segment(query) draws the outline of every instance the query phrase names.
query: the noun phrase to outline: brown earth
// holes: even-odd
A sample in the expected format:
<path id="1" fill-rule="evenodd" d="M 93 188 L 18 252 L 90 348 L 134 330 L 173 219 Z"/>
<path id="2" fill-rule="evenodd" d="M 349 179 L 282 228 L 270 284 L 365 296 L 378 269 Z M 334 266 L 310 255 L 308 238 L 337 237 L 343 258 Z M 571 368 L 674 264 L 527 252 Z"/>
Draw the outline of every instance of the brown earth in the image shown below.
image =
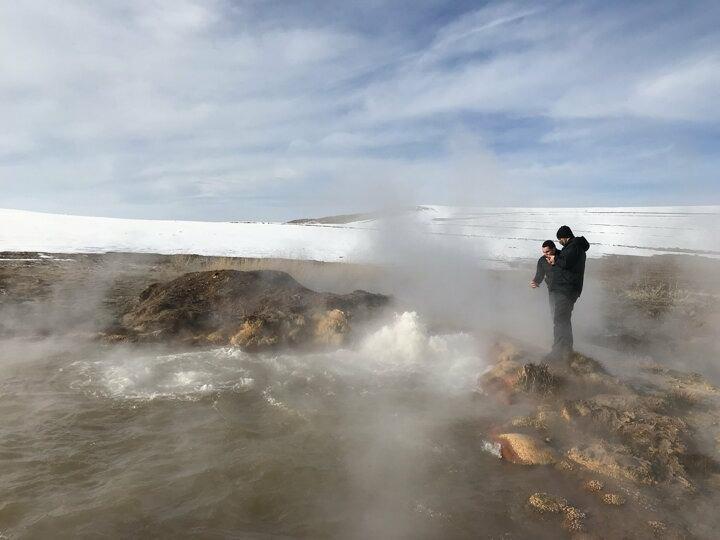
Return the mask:
<path id="1" fill-rule="evenodd" d="M 388 303 L 389 297 L 358 290 L 346 295 L 316 292 L 300 284 L 285 272 L 269 270 L 244 271 L 232 270 L 218 270 L 188 273 L 169 282 L 152 284 L 140 294 L 138 304 L 121 318 L 121 322 L 106 331 L 106 339 L 113 341 L 154 342 L 175 342 L 191 344 L 233 345 L 249 350 L 259 350 L 281 346 L 318 345 L 341 345 L 350 331 L 350 321 L 357 322 L 367 319 Z"/>
<path id="2" fill-rule="evenodd" d="M 141 302 L 141 293 L 156 283 L 167 283 L 188 273 L 224 270 L 255 271 L 271 270 L 286 272 L 309 289 L 329 291 L 340 294 L 360 288 L 371 290 L 375 283 L 376 269 L 369 266 L 277 259 L 259 259 L 186 255 L 133 254 L 125 253 L 83 254 L 41 254 L 34 252 L 0 252 L 0 337 L 40 337 L 52 334 L 92 337 L 110 327 L 122 328 L 122 317 L 136 309 Z M 122 341 L 127 337 L 117 335 Z"/>
<path id="3" fill-rule="evenodd" d="M 677 379 L 676 371 L 668 370 L 669 378 L 665 383 L 658 381 L 656 386 L 647 382 L 637 386 L 606 373 L 596 362 L 577 353 L 565 366 L 557 365 L 551 368 L 543 364 L 523 363 L 518 353 L 508 354 L 508 349 L 518 350 L 513 346 L 496 347 L 498 362 L 478 380 L 480 391 L 496 397 L 505 403 L 524 403 L 535 408 L 534 414 L 513 417 L 507 426 L 526 428 L 554 441 L 558 451 L 565 453 L 570 461 L 598 474 L 648 485 L 662 483 L 693 489 L 693 473 L 700 468 L 715 471 L 720 452 L 699 459 L 696 449 L 701 444 L 694 440 L 700 430 L 692 427 L 702 425 L 707 430 L 708 416 L 720 417 L 720 391 L 697 374 L 692 379 L 694 386 L 684 386 L 684 399 L 680 400 L 674 383 Z M 526 384 L 525 376 L 529 372 L 542 372 L 547 379 L 564 382 L 549 393 L 545 388 Z M 716 412 L 709 415 L 709 406 Z"/>
<path id="4" fill-rule="evenodd" d="M 701 500 L 720 485 L 720 390 L 700 375 L 685 373 L 650 364 L 643 368 L 646 376 L 636 379 L 616 378 L 596 361 L 579 354 L 565 362 L 549 365 L 535 363 L 538 355 L 523 350 L 517 345 L 502 343 L 490 348 L 497 363 L 479 379 L 479 391 L 515 408 L 530 409 L 530 414 L 511 417 L 491 431 L 498 433 L 511 429 L 516 432 L 493 436 L 500 443 L 501 457 L 510 463 L 526 465 L 555 465 L 546 471 L 557 476 L 556 487 L 571 478 L 587 493 L 596 497 L 585 501 L 582 511 L 568 507 L 561 489 L 552 496 L 538 492 L 530 496 L 529 504 L 535 511 L 543 513 L 567 513 L 563 527 L 570 531 L 588 530 L 590 521 L 599 527 L 620 507 L 628 507 L 637 528 L 649 527 L 647 537 L 655 536 L 663 526 L 669 538 L 691 537 L 680 523 L 661 523 L 665 508 L 682 503 L 692 507 L 694 498 Z M 525 384 L 526 374 L 538 372 L 545 378 L 563 382 L 548 392 L 545 387 Z"/>
<path id="5" fill-rule="evenodd" d="M 0 330 L 0 335 L 17 334 L 44 334 L 60 331 L 96 331 L 109 325 L 135 307 L 140 293 L 152 283 L 169 281 L 189 272 L 216 270 L 277 270 L 286 272 L 310 289 L 345 293 L 357 289 L 396 294 L 395 289 L 388 286 L 387 271 L 370 265 L 279 259 L 116 253 L 92 254 L 40 254 L 36 252 L 0 252 L 0 316 Z M 598 345 L 641 353 L 656 352 L 669 356 L 676 353 L 684 359 L 691 353 L 701 361 L 719 353 L 716 337 L 720 322 L 720 283 L 715 277 L 720 269 L 720 262 L 706 258 L 668 255 L 651 257 L 613 256 L 592 260 L 587 269 L 586 282 L 588 289 L 581 302 L 585 308 L 594 293 L 601 303 L 594 314 L 596 333 L 585 337 Z M 535 267 L 535 260 L 516 262 L 504 269 L 478 269 L 478 278 L 513 290 L 524 289 Z M 440 326 L 448 321 L 442 320 L 427 323 Z M 586 310 L 578 309 L 576 316 L 582 317 Z"/>
<path id="6" fill-rule="evenodd" d="M 555 463 L 558 457 L 554 449 L 538 438 L 530 435 L 518 433 L 503 433 L 495 437 L 501 447 L 501 454 L 502 458 L 513 463 L 528 465 L 546 465 Z"/>
<path id="7" fill-rule="evenodd" d="M 569 504 L 567 500 L 561 497 L 554 496 L 544 492 L 537 492 L 528 497 L 528 504 L 534 511 L 543 514 L 563 514 L 564 518 L 562 522 L 562 527 L 571 533 L 579 533 L 585 531 L 585 526 L 584 521 L 586 517 L 585 513 L 576 507 Z"/>

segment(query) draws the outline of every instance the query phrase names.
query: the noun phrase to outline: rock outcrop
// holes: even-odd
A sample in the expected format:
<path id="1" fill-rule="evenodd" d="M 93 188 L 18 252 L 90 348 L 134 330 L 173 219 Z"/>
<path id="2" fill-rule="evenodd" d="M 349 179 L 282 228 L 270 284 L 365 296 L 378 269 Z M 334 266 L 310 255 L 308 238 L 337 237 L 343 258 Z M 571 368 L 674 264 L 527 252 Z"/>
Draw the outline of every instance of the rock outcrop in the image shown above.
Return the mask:
<path id="1" fill-rule="evenodd" d="M 517 394 L 533 394 L 544 396 L 555 394 L 562 385 L 562 378 L 551 372 L 545 363 L 520 363 L 520 350 L 509 344 L 496 344 L 491 351 L 491 355 L 496 357 L 497 361 L 491 369 L 481 375 L 478 381 L 478 386 L 486 392 L 501 396 L 507 401 L 512 401 Z"/>
<path id="2" fill-rule="evenodd" d="M 315 345 L 320 346 L 339 346 L 346 340 L 351 330 L 351 325 L 369 317 L 389 302 L 389 297 L 359 290 L 343 295 L 313 291 L 303 286 L 285 272 L 267 270 L 249 271 L 221 270 L 189 273 L 164 284 L 155 283 L 142 292 L 135 306 L 123 316 L 119 324 L 105 332 L 105 338 L 112 341 L 151 342 L 171 342 L 200 345 L 204 344 L 236 346 L 251 351 L 287 346 Z"/>
<path id="3" fill-rule="evenodd" d="M 684 484 L 689 484 L 681 460 L 687 452 L 687 427 L 684 421 L 676 416 L 664 414 L 665 400 L 649 397 L 612 395 L 600 394 L 586 400 L 577 400 L 568 402 L 563 409 L 563 416 L 584 425 L 585 430 L 590 430 L 602 437 L 616 437 L 625 446 L 638 462 L 644 462 L 652 465 L 652 474 L 647 470 L 649 466 L 637 466 L 636 479 L 645 483 L 653 481 L 674 481 Z M 618 472 L 623 468 L 612 467 L 608 470 Z M 625 476 L 629 475 L 620 471 Z"/>
<path id="4" fill-rule="evenodd" d="M 609 375 L 597 361 L 576 353 L 566 364 L 549 366 L 533 362 L 531 356 L 522 354 L 516 346 L 497 344 L 491 352 L 497 360 L 493 367 L 483 374 L 478 381 L 482 391 L 499 397 L 503 400 L 525 405 L 535 403 L 535 412 L 511 418 L 505 426 L 498 427 L 497 431 L 507 430 L 511 426 L 524 432 L 533 431 L 552 443 L 546 448 L 566 458 L 553 460 L 560 469 L 580 469 L 612 479 L 643 485 L 665 484 L 692 490 L 692 476 L 695 470 L 720 474 L 720 466 L 710 457 L 697 455 L 693 441 L 696 431 L 689 423 L 701 417 L 695 411 L 703 396 L 684 399 L 685 394 L 698 387 L 707 392 L 715 390 L 694 380 L 685 382 L 680 397 L 677 388 L 665 390 L 648 386 L 638 389 Z M 524 460 L 513 453 L 511 440 L 500 441 L 505 454 L 516 457 L 508 460 L 521 464 Z M 519 444 L 533 439 L 529 434 L 517 438 Z"/>
<path id="5" fill-rule="evenodd" d="M 567 457 L 573 462 L 592 472 L 620 480 L 629 480 L 642 484 L 652 484 L 654 480 L 652 467 L 649 462 L 631 454 L 623 446 L 610 444 L 603 442 L 596 442 L 592 444 L 574 447 L 567 451 Z"/>
<path id="6" fill-rule="evenodd" d="M 496 440 L 500 445 L 501 458 L 514 463 L 526 465 L 546 465 L 555 463 L 558 457 L 556 452 L 548 445 L 543 441 L 536 437 L 530 435 L 518 433 L 505 433 L 496 436 Z"/>
<path id="7" fill-rule="evenodd" d="M 698 494 L 717 489 L 720 484 L 720 389 L 698 375 L 687 374 L 652 364 L 639 365 L 632 378 L 615 376 L 593 359 L 576 353 L 566 361 L 545 365 L 534 355 L 511 345 L 497 345 L 489 351 L 495 363 L 478 378 L 478 392 L 499 402 L 508 412 L 501 422 L 491 428 L 500 456 L 507 462 L 522 465 L 546 465 L 544 474 L 575 478 L 584 497 L 570 487 L 555 495 L 536 493 L 528 500 L 530 512 L 557 516 L 567 531 L 580 536 L 599 527 L 616 535 L 622 533 L 622 525 L 608 527 L 606 519 L 621 515 L 633 521 L 639 531 L 648 528 L 647 537 L 687 538 L 687 523 L 660 521 L 669 501 L 692 501 Z M 576 498 L 588 505 L 587 514 L 566 502 Z"/>
<path id="8" fill-rule="evenodd" d="M 543 492 L 538 492 L 531 495 L 528 500 L 529 506 L 535 511 L 541 514 L 563 514 L 562 527 L 572 533 L 584 532 L 585 528 L 584 521 L 587 516 L 584 512 L 574 506 L 570 505 L 566 499 Z"/>

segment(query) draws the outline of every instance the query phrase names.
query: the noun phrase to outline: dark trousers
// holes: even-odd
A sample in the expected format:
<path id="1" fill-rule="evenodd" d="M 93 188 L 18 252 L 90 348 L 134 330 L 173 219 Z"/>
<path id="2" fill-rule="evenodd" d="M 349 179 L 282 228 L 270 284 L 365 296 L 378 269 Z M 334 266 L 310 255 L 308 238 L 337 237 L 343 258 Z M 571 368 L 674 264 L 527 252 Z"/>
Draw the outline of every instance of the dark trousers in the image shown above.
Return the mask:
<path id="1" fill-rule="evenodd" d="M 558 356 L 564 356 L 573 352 L 573 338 L 571 318 L 574 305 L 578 298 L 578 294 L 556 291 L 550 291 L 550 298 L 551 314 L 553 319 L 554 333 L 554 340 L 552 350 L 552 354 Z"/>

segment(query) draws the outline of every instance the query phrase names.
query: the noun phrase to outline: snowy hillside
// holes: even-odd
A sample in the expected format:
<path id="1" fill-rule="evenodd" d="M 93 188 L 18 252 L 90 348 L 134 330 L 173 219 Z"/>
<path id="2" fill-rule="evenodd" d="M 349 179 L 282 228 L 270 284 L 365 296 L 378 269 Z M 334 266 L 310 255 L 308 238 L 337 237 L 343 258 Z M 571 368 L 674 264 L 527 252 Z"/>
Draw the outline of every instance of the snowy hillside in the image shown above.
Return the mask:
<path id="1" fill-rule="evenodd" d="M 310 220 L 303 223 L 262 223 L 137 220 L 72 216 L 0 209 L 0 251 L 32 251 L 60 253 L 122 251 L 126 252 L 187 253 L 210 255 L 307 259 L 326 261 L 381 262 L 411 246 L 425 246 L 454 249 L 479 260 L 496 261 L 536 257 L 542 240 L 553 239 L 556 229 L 563 224 L 571 226 L 576 235 L 585 235 L 592 244 L 589 256 L 596 257 L 609 254 L 648 255 L 670 253 L 685 253 L 720 258 L 720 206 L 688 207 L 548 209 L 534 208 L 470 208 L 426 206 L 400 212 L 332 219 Z"/>

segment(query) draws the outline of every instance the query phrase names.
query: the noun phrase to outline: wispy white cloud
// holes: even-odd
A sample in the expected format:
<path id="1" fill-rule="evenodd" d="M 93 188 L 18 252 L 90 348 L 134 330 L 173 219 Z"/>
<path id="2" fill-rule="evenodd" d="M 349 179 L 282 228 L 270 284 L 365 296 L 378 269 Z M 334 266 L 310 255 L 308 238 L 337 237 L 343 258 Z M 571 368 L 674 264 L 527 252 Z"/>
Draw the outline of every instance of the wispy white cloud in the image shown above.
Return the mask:
<path id="1" fill-rule="evenodd" d="M 568 181 L 577 187 L 568 205 L 598 200 L 611 205 L 631 196 L 653 202 L 672 197 L 681 181 L 705 195 L 714 178 L 716 124 L 720 117 L 720 40 L 714 30 L 720 10 L 711 4 L 634 6 L 581 3 L 497 2 L 469 12 L 444 3 L 445 17 L 418 2 L 412 27 L 387 21 L 392 5 L 369 7 L 349 4 L 341 11 L 319 2 L 298 7 L 231 3 L 219 0 L 137 1 L 116 3 L 34 1 L 0 4 L 0 115 L 5 130 L 0 139 L 0 187 L 4 194 L 2 205 L 76 212 L 171 217 L 293 217 L 303 213 L 357 210 L 392 200 L 449 202 L 465 191 L 464 202 L 527 204 L 565 193 Z M 630 194 L 621 188 L 631 180 L 650 187 Z M 619 186 L 613 193 L 606 190 L 608 177 Z"/>

